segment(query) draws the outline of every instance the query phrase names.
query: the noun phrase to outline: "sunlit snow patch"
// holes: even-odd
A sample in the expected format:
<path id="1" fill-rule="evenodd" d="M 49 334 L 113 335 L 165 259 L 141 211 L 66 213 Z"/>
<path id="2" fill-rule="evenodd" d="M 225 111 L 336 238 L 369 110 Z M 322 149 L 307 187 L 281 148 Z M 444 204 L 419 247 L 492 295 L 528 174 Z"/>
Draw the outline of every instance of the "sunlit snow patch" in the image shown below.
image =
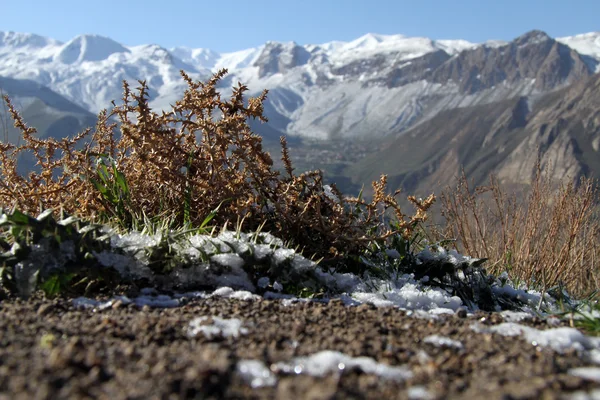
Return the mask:
<path id="1" fill-rule="evenodd" d="M 540 330 L 511 322 L 506 322 L 498 325 L 490 326 L 486 326 L 479 324 L 474 324 L 470 326 L 475 332 L 482 333 L 496 333 L 505 336 L 518 336 L 522 335 L 528 342 L 535 346 L 549 347 L 556 351 L 561 353 L 569 349 L 573 349 L 581 351 L 596 349 L 600 348 L 600 338 L 594 338 L 586 336 L 577 329 L 564 327 L 544 330 Z"/>
<path id="2" fill-rule="evenodd" d="M 368 303 L 378 306 L 394 306 L 404 309 L 412 310 L 417 309 L 430 311 L 441 308 L 449 309 L 454 311 L 460 307 L 462 303 L 459 297 L 450 295 L 442 289 L 429 287 L 412 280 L 410 275 L 405 275 L 395 282 L 388 282 L 380 281 L 372 291 L 356 291 L 352 293 L 351 298 L 361 303 Z"/>
<path id="3" fill-rule="evenodd" d="M 303 373 L 318 377 L 322 377 L 331 373 L 341 373 L 347 369 L 357 368 L 366 373 L 374 374 L 382 378 L 397 381 L 402 381 L 412 377 L 412 372 L 405 367 L 396 367 L 378 363 L 373 359 L 369 357 L 358 357 L 354 358 L 337 351 L 331 351 L 327 350 L 316 353 L 310 356 L 296 358 L 289 362 L 280 362 L 272 366 L 272 370 L 289 374 L 299 374 Z"/>
<path id="4" fill-rule="evenodd" d="M 218 297 L 234 299 L 249 301 L 254 300 L 259 300 L 263 297 L 244 290 L 235 290 L 230 287 L 220 287 L 213 292 L 209 297 Z"/>
<path id="5" fill-rule="evenodd" d="M 459 341 L 455 340 L 439 335 L 429 335 L 423 339 L 423 343 L 428 343 L 438 347 L 446 347 L 459 349 L 463 349 L 463 344 Z"/>
<path id="6" fill-rule="evenodd" d="M 276 385 L 277 379 L 274 374 L 270 371 L 262 361 L 258 360 L 242 360 L 237 363 L 236 370 L 245 382 L 249 384 L 252 388 L 256 388 Z"/>
<path id="7" fill-rule="evenodd" d="M 495 280 L 481 274 L 468 275 L 474 265 L 481 261 L 460 254 L 454 250 L 446 250 L 438 246 L 429 246 L 415 255 L 416 269 L 413 273 L 394 272 L 386 279 L 376 278 L 366 273 L 362 276 L 325 270 L 291 249 L 285 248 L 283 241 L 267 233 L 246 233 L 223 231 L 216 237 L 205 235 L 193 235 L 181 241 L 175 241 L 172 247 L 185 262 L 165 275 L 155 274 L 148 266 L 148 248 L 160 245 L 166 238 L 159 235 L 145 235 L 135 232 L 124 235 L 111 235 L 111 244 L 115 253 L 105 252 L 95 254 L 102 265 L 114 268 L 127 278 L 143 278 L 158 289 L 179 292 L 171 302 L 164 298 L 132 299 L 134 303 L 145 302 L 151 306 L 159 306 L 161 301 L 168 307 L 177 306 L 176 300 L 185 297 L 203 297 L 216 296 L 244 300 L 259 300 L 257 289 L 265 298 L 286 300 L 286 304 L 293 304 L 295 298 L 285 292 L 290 282 L 296 287 L 308 287 L 330 293 L 332 298 L 341 298 L 346 305 L 372 304 L 376 306 L 391 306 L 411 311 L 426 312 L 434 316 L 455 311 L 463 305 L 471 311 L 478 310 L 477 295 L 465 305 L 446 282 L 436 282 L 437 286 L 432 284 L 430 276 L 419 274 L 418 268 L 423 265 L 435 272 L 436 262 L 456 272 L 456 279 L 463 279 L 461 284 L 473 289 L 481 288 L 490 299 L 495 295 L 503 300 L 502 304 L 524 305 L 524 311 L 530 311 L 541 303 L 541 294 L 514 287 L 506 275 Z M 256 265 L 262 265 L 266 271 L 280 271 L 282 276 L 255 276 Z M 200 288 L 217 288 L 212 294 L 180 294 L 186 290 Z M 393 263 L 399 255 L 388 249 L 387 258 L 380 261 Z M 526 314 L 506 314 L 505 319 L 509 321 L 519 321 Z M 393 270 L 392 265 L 379 265 L 379 261 L 366 261 L 374 263 L 374 269 Z M 467 281 L 476 275 L 477 282 Z M 445 285 L 451 289 L 441 289 Z M 497 302 L 492 307 L 500 307 Z"/>
<path id="8" fill-rule="evenodd" d="M 581 367 L 579 368 L 575 368 L 568 371 L 569 374 L 575 376 L 591 381 L 600 382 L 600 368 L 596 367 Z"/>
<path id="9" fill-rule="evenodd" d="M 415 386 L 408 388 L 407 392 L 409 400 L 429 400 L 434 398 L 434 396 L 423 386 Z"/>
<path id="10" fill-rule="evenodd" d="M 519 322 L 532 319 L 533 318 L 532 314 L 525 312 L 521 312 L 505 310 L 500 313 L 502 316 L 505 322 Z"/>
<path id="11" fill-rule="evenodd" d="M 180 300 L 171 297 L 167 295 L 158 295 L 154 296 L 150 295 L 142 295 L 130 300 L 127 296 L 118 296 L 106 301 L 102 301 L 91 299 L 84 297 L 80 297 L 73 299 L 72 303 L 75 308 L 94 309 L 101 310 L 109 308 L 118 301 L 125 305 L 132 304 L 132 303 L 141 308 L 146 305 L 150 307 L 163 308 L 171 308 L 181 306 Z"/>
<path id="12" fill-rule="evenodd" d="M 189 324 L 187 330 L 187 335 L 192 338 L 201 333 L 208 339 L 212 339 L 216 337 L 221 337 L 225 338 L 232 337 L 236 338 L 242 335 L 248 334 L 248 329 L 242 326 L 242 321 L 238 319 L 225 319 L 217 317 L 202 316 L 194 319 Z"/>

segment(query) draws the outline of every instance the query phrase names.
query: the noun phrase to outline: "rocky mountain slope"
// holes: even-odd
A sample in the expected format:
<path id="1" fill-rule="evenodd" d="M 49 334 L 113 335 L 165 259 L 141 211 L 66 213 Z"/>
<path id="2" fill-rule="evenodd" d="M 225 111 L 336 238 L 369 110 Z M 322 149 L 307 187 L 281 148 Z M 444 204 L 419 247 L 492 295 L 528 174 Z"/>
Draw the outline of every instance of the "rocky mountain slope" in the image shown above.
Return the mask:
<path id="1" fill-rule="evenodd" d="M 503 101 L 442 112 L 387 143 L 381 151 L 375 152 L 352 166 L 346 171 L 355 181 L 364 182 L 374 179 L 381 173 L 389 173 L 391 186 L 401 187 L 411 192 L 426 192 L 443 187 L 454 180 L 464 167 L 467 176 L 479 184 L 485 184 L 490 173 L 496 174 L 505 184 L 529 184 L 538 156 L 544 166 L 551 167 L 554 179 L 577 179 L 583 176 L 600 175 L 600 73 L 561 89 L 539 97 L 535 101 L 524 96 Z"/>
<path id="2" fill-rule="evenodd" d="M 224 87 L 241 80 L 257 93 L 266 88 L 271 90 L 269 113 L 274 129 L 293 135 L 323 139 L 334 138 L 361 138 L 368 135 L 382 137 L 409 127 L 444 110 L 502 100 L 521 95 L 535 95 L 556 89 L 592 74 L 600 64 L 600 32 L 555 40 L 540 31 L 531 31 L 509 43 L 495 42 L 476 44 L 460 40 L 439 40 L 369 34 L 351 42 L 334 42 L 317 45 L 269 42 L 259 47 L 232 53 L 220 54 L 207 49 L 176 48 L 168 50 L 156 45 L 124 46 L 108 38 L 95 35 L 81 35 L 65 43 L 34 35 L 9 32 L 0 34 L 0 76 L 34 80 L 93 112 L 109 106 L 110 101 L 121 97 L 121 81 L 147 80 L 152 90 L 153 106 L 167 109 L 185 87 L 178 73 L 182 69 L 201 79 L 220 68 L 228 68 L 231 74 Z"/>

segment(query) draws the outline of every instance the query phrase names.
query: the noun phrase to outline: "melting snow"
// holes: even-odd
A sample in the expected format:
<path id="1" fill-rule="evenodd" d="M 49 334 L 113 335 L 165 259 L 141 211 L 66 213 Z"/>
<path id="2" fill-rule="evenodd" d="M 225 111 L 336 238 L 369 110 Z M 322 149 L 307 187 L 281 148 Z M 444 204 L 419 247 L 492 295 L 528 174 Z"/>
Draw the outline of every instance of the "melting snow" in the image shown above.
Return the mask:
<path id="1" fill-rule="evenodd" d="M 569 374 L 591 381 L 600 382 L 600 368 L 596 367 L 582 367 L 578 368 L 575 368 L 568 371 Z"/>
<path id="2" fill-rule="evenodd" d="M 117 296 L 110 300 L 106 301 L 95 300 L 83 297 L 74 298 L 72 302 L 76 308 L 92 309 L 97 310 L 103 310 L 112 307 L 115 303 L 120 302 L 125 305 L 134 304 L 139 307 L 147 306 L 159 308 L 170 308 L 177 307 L 181 305 L 180 301 L 167 295 L 159 295 L 155 296 L 149 295 L 143 295 L 130 300 L 127 296 Z"/>
<path id="3" fill-rule="evenodd" d="M 261 360 L 242 360 L 237 363 L 236 370 L 241 377 L 253 388 L 257 388 L 276 385 L 277 381 L 276 373 L 291 374 L 305 374 L 317 377 L 321 377 L 333 373 L 342 374 L 345 370 L 358 369 L 366 373 L 377 375 L 383 379 L 402 381 L 412 377 L 412 373 L 407 367 L 399 367 L 378 363 L 371 357 L 351 357 L 336 351 L 322 351 L 306 357 L 298 357 L 288 362 L 281 362 L 271 365 L 269 369 Z"/>
<path id="4" fill-rule="evenodd" d="M 500 313 L 502 316 L 504 321 L 507 322 L 519 322 L 532 319 L 533 317 L 530 313 L 524 312 L 519 312 L 515 311 L 505 310 Z"/>
<path id="5" fill-rule="evenodd" d="M 408 398 L 412 400 L 427 400 L 435 398 L 432 394 L 428 392 L 426 388 L 422 386 L 415 386 L 408 388 Z"/>
<path id="6" fill-rule="evenodd" d="M 364 372 L 374 374 L 383 378 L 397 381 L 401 381 L 412 377 L 412 372 L 405 367 L 397 367 L 379 363 L 369 357 L 358 357 L 354 358 L 337 351 L 331 351 L 327 350 L 316 353 L 310 356 L 296 358 L 289 362 L 279 362 L 272 367 L 272 370 L 290 374 L 296 374 L 305 373 L 313 376 L 320 377 L 330 373 L 340 373 L 347 369 L 358 368 Z"/>
<path id="7" fill-rule="evenodd" d="M 439 347 L 447 347 L 459 349 L 463 349 L 463 344 L 459 341 L 451 339 L 450 338 L 438 335 L 431 335 L 424 338 L 423 342 L 432 344 Z"/>
<path id="8" fill-rule="evenodd" d="M 217 317 L 202 316 L 194 319 L 189 324 L 187 330 L 187 335 L 192 338 L 197 336 L 198 334 L 203 333 L 206 338 L 211 339 L 215 337 L 221 337 L 225 338 L 232 337 L 236 338 L 242 335 L 248 334 L 248 329 L 242 326 L 242 321 L 238 319 L 225 319 Z"/>
<path id="9" fill-rule="evenodd" d="M 496 333 L 505 336 L 522 336 L 534 346 L 549 347 L 556 351 L 561 353 L 569 349 L 573 349 L 582 351 L 600 348 L 600 338 L 594 338 L 586 336 L 577 329 L 564 327 L 544 330 L 540 330 L 522 325 L 512 322 L 506 322 L 498 325 L 488 327 L 480 324 L 474 324 L 470 327 L 476 332 L 481 333 Z"/>
<path id="10" fill-rule="evenodd" d="M 277 379 L 273 373 L 268 369 L 262 361 L 256 360 L 242 360 L 237 363 L 236 370 L 243 380 L 253 388 L 257 388 L 276 385 Z"/>

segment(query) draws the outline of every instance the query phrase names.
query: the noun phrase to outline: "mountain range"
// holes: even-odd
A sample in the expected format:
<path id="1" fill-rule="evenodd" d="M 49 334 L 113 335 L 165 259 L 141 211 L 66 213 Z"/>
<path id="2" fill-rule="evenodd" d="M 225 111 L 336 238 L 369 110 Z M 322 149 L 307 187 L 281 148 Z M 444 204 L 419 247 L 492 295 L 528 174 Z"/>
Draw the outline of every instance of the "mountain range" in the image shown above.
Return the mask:
<path id="1" fill-rule="evenodd" d="M 448 182 L 464 167 L 468 175 L 480 183 L 492 172 L 508 183 L 527 182 L 538 154 L 544 163 L 553 165 L 555 178 L 598 175 L 599 119 L 600 101 L 597 92 L 600 68 L 600 31 L 555 39 L 540 31 L 530 31 L 509 42 L 493 41 L 478 44 L 460 40 L 435 40 L 394 35 L 369 34 L 350 42 L 333 42 L 317 45 L 270 42 L 258 47 L 237 52 L 221 54 L 207 49 L 174 48 L 166 49 L 156 45 L 125 46 L 105 37 L 83 34 L 65 43 L 32 34 L 0 31 L 0 88 L 27 105 L 44 104 L 55 117 L 60 104 L 68 104 L 69 116 L 78 120 L 77 130 L 92 115 L 121 97 L 122 81 L 146 80 L 151 88 L 151 106 L 166 110 L 183 92 L 185 85 L 178 72 L 183 69 L 196 79 L 204 79 L 220 68 L 227 68 L 230 73 L 222 83 L 223 90 L 240 81 L 249 86 L 251 95 L 270 89 L 265 111 L 270 123 L 264 125 L 254 124 L 253 128 L 274 146 L 280 133 L 296 139 L 291 141 L 292 153 L 301 168 L 323 167 L 331 179 L 336 178 L 351 190 L 382 172 L 387 173 L 393 185 L 412 190 L 430 190 Z M 37 88 L 37 93 L 16 87 Z"/>

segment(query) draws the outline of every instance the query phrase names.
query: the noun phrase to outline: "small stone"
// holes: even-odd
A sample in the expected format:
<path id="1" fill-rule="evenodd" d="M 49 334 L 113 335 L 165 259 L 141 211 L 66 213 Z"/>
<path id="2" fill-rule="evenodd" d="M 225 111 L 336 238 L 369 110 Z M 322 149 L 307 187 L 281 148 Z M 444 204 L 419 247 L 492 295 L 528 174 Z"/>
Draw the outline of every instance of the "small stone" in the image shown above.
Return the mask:
<path id="1" fill-rule="evenodd" d="M 458 318 L 462 318 L 463 319 L 467 317 L 467 309 L 464 307 L 460 307 L 456 310 L 455 314 Z"/>
<path id="2" fill-rule="evenodd" d="M 374 309 L 375 307 L 375 306 L 369 303 L 363 303 L 356 307 L 356 310 L 358 313 L 367 312 Z"/>
<path id="3" fill-rule="evenodd" d="M 151 311 L 151 307 L 150 306 L 146 304 L 147 305 L 145 305 L 140 309 L 144 312 L 149 312 Z"/>
<path id="4" fill-rule="evenodd" d="M 38 308 L 37 313 L 37 315 L 42 316 L 44 316 L 50 314 L 54 309 L 55 308 L 53 304 L 43 304 Z"/>
<path id="5" fill-rule="evenodd" d="M 112 304 L 111 308 L 116 310 L 117 309 L 121 308 L 124 304 L 121 300 L 117 300 Z"/>
<path id="6" fill-rule="evenodd" d="M 340 298 L 329 299 L 329 305 L 334 306 L 343 306 L 344 304 L 342 299 Z"/>
<path id="7" fill-rule="evenodd" d="M 504 319 L 501 314 L 495 313 L 491 315 L 490 319 L 493 324 L 500 324 L 504 322 Z"/>

